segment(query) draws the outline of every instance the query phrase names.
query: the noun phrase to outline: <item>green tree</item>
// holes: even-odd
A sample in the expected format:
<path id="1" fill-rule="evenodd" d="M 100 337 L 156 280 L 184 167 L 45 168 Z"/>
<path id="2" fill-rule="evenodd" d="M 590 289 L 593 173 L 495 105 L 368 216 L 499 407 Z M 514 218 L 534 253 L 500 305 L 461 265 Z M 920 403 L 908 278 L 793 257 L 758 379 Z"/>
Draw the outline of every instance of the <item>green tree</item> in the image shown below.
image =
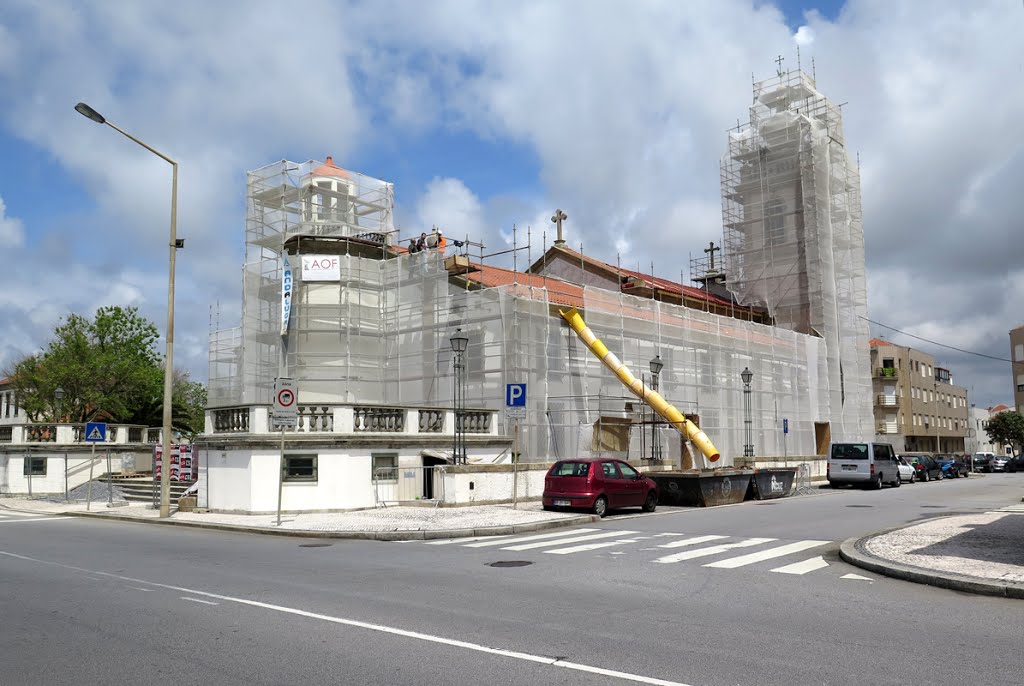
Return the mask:
<path id="1" fill-rule="evenodd" d="M 1000 445 L 1008 443 L 1015 447 L 1015 452 L 1019 454 L 1024 446 L 1024 416 L 1017 412 L 1011 410 L 999 413 L 990 419 L 986 427 L 986 432 L 993 443 Z"/>
<path id="2" fill-rule="evenodd" d="M 163 426 L 164 369 L 162 356 L 157 352 L 158 331 L 154 325 L 139 314 L 136 308 L 115 307 L 100 308 L 92 320 L 73 314 L 56 327 L 53 338 L 44 351 L 21 359 L 8 372 L 20 406 L 30 421 L 57 421 L 80 422 L 99 420 L 152 427 Z M 187 371 L 175 370 L 172 380 L 172 429 L 191 440 L 204 430 L 207 393 L 203 384 L 191 380 Z M 56 398 L 56 388 L 64 389 L 64 396 L 59 402 Z"/>

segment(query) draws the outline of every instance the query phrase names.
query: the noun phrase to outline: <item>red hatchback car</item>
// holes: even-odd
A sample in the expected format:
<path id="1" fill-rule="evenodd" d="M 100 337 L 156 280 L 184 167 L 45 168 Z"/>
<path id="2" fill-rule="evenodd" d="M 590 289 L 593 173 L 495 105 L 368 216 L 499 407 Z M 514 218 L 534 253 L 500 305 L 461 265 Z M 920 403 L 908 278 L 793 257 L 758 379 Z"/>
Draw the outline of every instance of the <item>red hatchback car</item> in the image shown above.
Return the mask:
<path id="1" fill-rule="evenodd" d="M 646 512 L 654 512 L 658 501 L 658 490 L 655 482 L 621 460 L 601 458 L 582 458 L 557 461 L 550 469 L 546 476 L 542 502 L 544 510 L 552 510 L 560 508 L 577 508 L 590 510 L 603 518 L 610 509 L 625 507 L 641 507 Z"/>

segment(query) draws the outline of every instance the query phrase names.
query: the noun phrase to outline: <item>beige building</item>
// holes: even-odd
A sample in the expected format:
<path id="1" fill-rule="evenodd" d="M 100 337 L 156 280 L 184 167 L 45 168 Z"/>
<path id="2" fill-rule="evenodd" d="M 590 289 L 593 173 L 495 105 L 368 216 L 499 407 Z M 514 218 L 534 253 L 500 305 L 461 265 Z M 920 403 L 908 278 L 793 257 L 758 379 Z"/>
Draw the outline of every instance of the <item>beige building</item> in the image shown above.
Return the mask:
<path id="1" fill-rule="evenodd" d="M 893 444 L 897 451 L 921 451 L 959 453 L 965 452 L 965 440 L 969 426 L 969 407 L 966 388 L 954 385 L 950 370 L 935 366 L 934 357 L 911 348 L 895 345 L 881 339 L 871 339 L 871 363 L 873 383 L 873 401 L 877 440 Z"/>
<path id="2" fill-rule="evenodd" d="M 1011 366 L 1013 376 L 1014 400 L 1017 412 L 1021 413 L 1024 412 L 1024 325 L 1021 325 L 1009 332 L 1010 338 L 1011 354 L 1011 358 L 1013 362 Z"/>

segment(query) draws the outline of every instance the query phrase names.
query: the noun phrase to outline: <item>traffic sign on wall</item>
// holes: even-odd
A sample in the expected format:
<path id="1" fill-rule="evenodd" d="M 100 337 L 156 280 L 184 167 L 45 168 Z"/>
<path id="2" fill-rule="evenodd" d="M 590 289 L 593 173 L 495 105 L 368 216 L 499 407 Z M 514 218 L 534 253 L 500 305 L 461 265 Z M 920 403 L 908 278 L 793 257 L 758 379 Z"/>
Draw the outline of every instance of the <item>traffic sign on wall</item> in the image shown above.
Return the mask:
<path id="1" fill-rule="evenodd" d="M 297 389 L 292 378 L 286 377 L 279 377 L 275 382 L 272 421 L 273 425 L 278 428 L 285 426 L 294 426 L 297 421 L 298 412 L 297 399 Z"/>

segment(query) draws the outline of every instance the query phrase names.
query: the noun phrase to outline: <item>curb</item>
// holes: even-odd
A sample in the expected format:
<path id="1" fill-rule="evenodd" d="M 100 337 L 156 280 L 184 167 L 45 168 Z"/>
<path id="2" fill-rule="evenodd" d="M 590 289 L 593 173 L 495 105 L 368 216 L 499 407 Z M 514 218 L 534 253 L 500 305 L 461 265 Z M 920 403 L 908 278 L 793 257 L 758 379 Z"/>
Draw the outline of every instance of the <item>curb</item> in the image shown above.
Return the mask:
<path id="1" fill-rule="evenodd" d="M 44 513 L 50 515 L 100 519 L 145 524 L 188 527 L 218 531 L 301 538 L 397 541 L 431 540 L 468 537 L 509 535 L 560 528 L 567 528 L 595 522 L 601 519 L 595 515 L 585 515 L 566 519 L 550 520 L 512 525 L 453 529 L 380 531 L 325 531 L 252 527 L 238 525 L 157 519 L 147 519 L 110 514 L 85 512 Z"/>
<path id="2" fill-rule="evenodd" d="M 935 571 L 903 564 L 875 556 L 863 550 L 867 542 L 875 537 L 908 527 L 900 526 L 845 540 L 840 546 L 839 554 L 842 559 L 852 565 L 890 577 L 907 581 L 974 594 L 1021 599 L 1024 599 L 1024 585 L 999 583 L 962 575 Z"/>

